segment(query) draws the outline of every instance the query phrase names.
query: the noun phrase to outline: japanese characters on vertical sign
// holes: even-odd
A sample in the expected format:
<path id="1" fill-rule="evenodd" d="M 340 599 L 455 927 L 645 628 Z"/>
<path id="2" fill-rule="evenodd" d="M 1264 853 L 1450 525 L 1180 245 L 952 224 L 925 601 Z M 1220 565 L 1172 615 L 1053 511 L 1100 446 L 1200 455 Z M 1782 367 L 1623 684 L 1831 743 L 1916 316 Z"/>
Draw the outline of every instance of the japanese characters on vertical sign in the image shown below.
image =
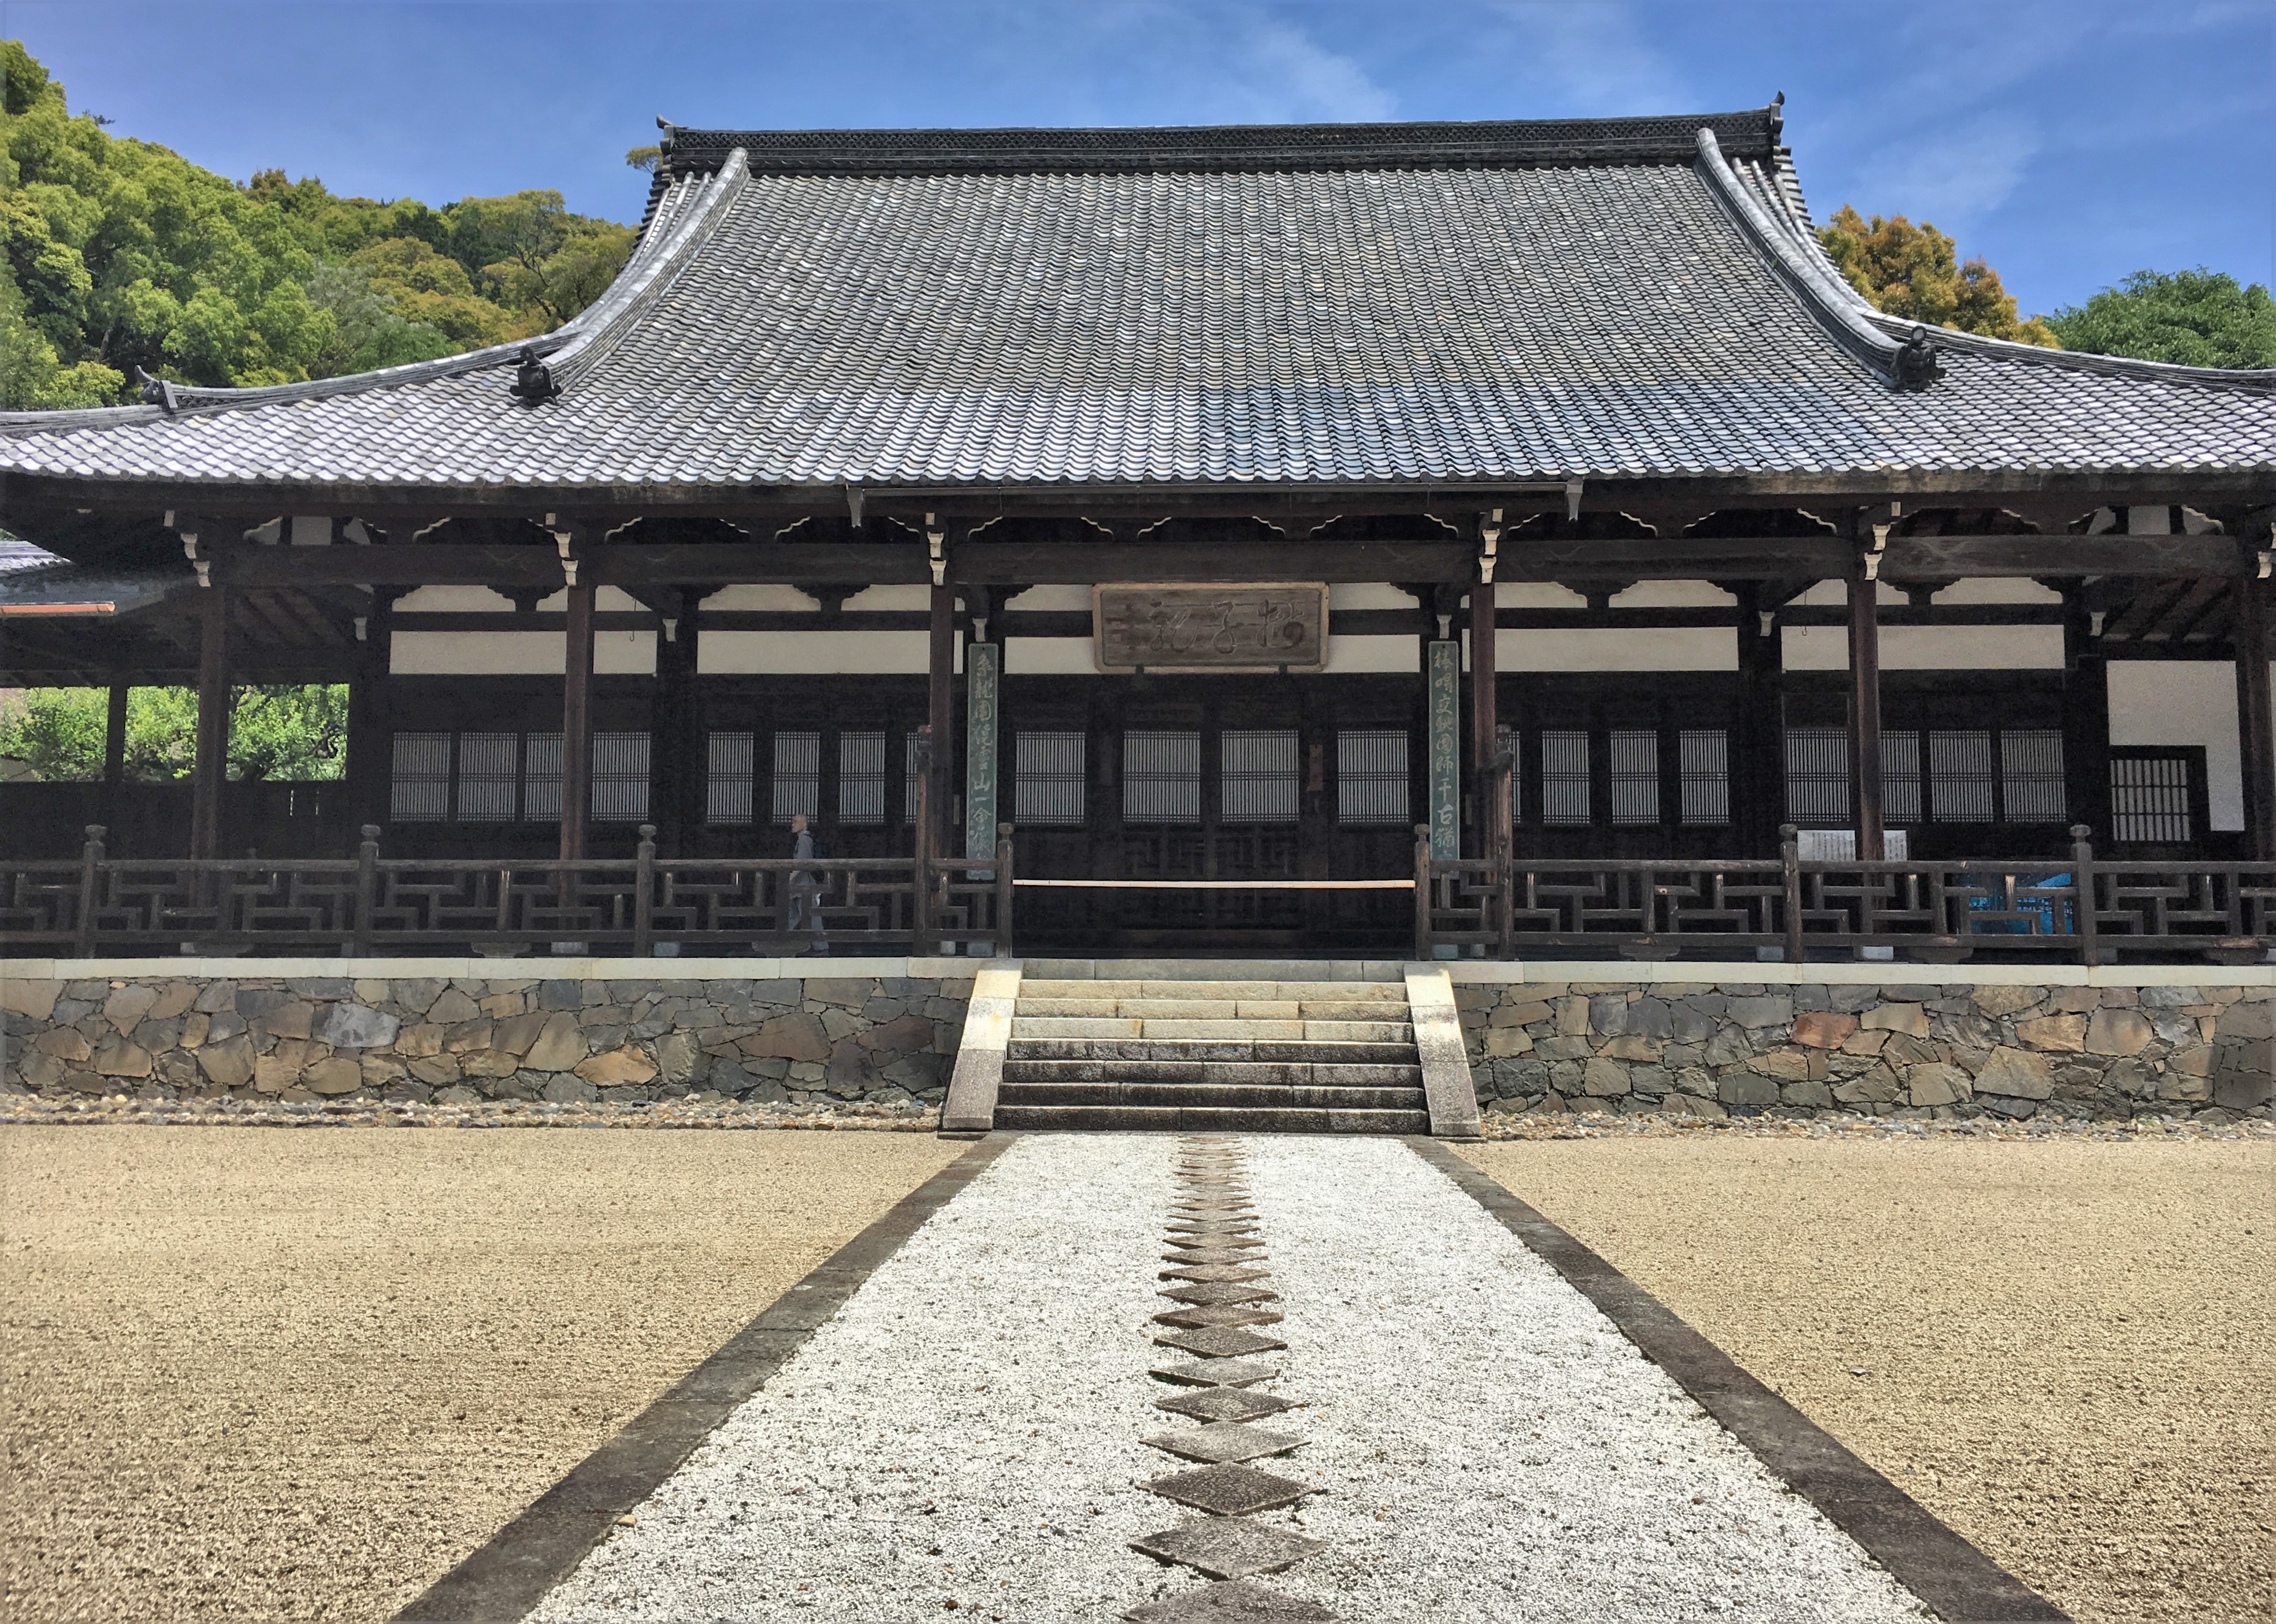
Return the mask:
<path id="1" fill-rule="evenodd" d="M 1428 646 L 1428 801 L 1430 854 L 1433 861 L 1453 861 L 1460 857 L 1460 650 L 1455 641 L 1432 641 Z"/>
<path id="2" fill-rule="evenodd" d="M 966 743 L 967 786 L 965 794 L 967 858 L 990 858 L 995 854 L 997 839 L 1000 647 L 992 643 L 971 643 L 965 649 L 967 709 Z"/>

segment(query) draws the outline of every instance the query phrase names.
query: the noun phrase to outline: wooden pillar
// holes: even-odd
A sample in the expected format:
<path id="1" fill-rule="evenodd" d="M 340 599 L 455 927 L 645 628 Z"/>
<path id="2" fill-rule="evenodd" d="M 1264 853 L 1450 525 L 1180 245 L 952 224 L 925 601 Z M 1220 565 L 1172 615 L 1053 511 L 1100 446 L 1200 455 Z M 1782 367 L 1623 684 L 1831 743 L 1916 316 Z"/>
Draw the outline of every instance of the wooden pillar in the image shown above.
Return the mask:
<path id="1" fill-rule="evenodd" d="M 1850 732 L 1857 856 L 1860 861 L 1880 861 L 1884 855 L 1883 765 L 1877 582 L 1858 571 L 1847 581 L 1848 649 L 1851 682 Z"/>
<path id="2" fill-rule="evenodd" d="M 231 588 L 216 583 L 201 592 L 201 629 L 196 738 L 193 781 L 190 854 L 194 860 L 218 857 L 228 751 L 232 691 L 228 641 Z"/>
<path id="3" fill-rule="evenodd" d="M 2110 839 L 2110 732 L 2108 662 L 2093 631 L 2093 618 L 2080 585 L 2074 583 L 2064 588 L 2064 668 L 2061 717 L 2067 820 L 2071 825 L 2089 827 L 2093 840 L 2106 844 Z"/>
<path id="4" fill-rule="evenodd" d="M 1729 764 L 1732 816 L 1740 854 L 1764 858 L 1775 853 L 1785 814 L 1783 747 L 1782 636 L 1774 620 L 1765 631 L 1762 618 L 1771 595 L 1757 583 L 1748 583 L 1739 589 L 1736 710 Z"/>
<path id="5" fill-rule="evenodd" d="M 930 588 L 928 717 L 932 742 L 929 791 L 929 851 L 938 854 L 958 849 L 950 838 L 950 790 L 954 769 L 953 722 L 956 588 L 944 579 L 937 580 Z"/>
<path id="6" fill-rule="evenodd" d="M 1493 765 L 1498 739 L 1495 589 L 1491 579 L 1472 585 L 1470 621 L 1472 787 L 1477 817 L 1479 857 L 1492 858 L 1499 854 L 1506 835 Z"/>
<path id="7" fill-rule="evenodd" d="M 2238 580 L 2234 589 L 2234 640 L 2247 846 L 2254 861 L 2276 861 L 2276 708 L 2272 708 L 2269 675 L 2270 643 L 2267 623 L 2269 598 L 2266 584 L 2249 573 Z"/>
<path id="8" fill-rule="evenodd" d="M 368 614 L 361 618 L 357 663 L 350 679 L 348 730 L 344 775 L 351 831 L 368 824 L 384 826 L 390 819 L 391 720 L 387 687 L 391 664 L 391 617 L 396 588 L 376 588 Z"/>
<path id="9" fill-rule="evenodd" d="M 664 592 L 652 600 L 669 624 L 658 626 L 656 646 L 656 674 L 651 703 L 650 819 L 658 828 L 658 853 L 670 859 L 687 855 L 703 816 L 704 747 L 695 689 L 698 656 L 697 605 L 702 594 L 696 589 Z"/>
<path id="10" fill-rule="evenodd" d="M 109 686 L 104 754 L 96 821 L 117 832 L 123 793 L 124 769 L 131 684 L 115 680 Z"/>
<path id="11" fill-rule="evenodd" d="M 559 857 L 565 861 L 583 859 L 590 811 L 592 736 L 590 695 L 594 651 L 594 587 L 588 582 L 566 588 L 566 651 L 564 687 Z"/>

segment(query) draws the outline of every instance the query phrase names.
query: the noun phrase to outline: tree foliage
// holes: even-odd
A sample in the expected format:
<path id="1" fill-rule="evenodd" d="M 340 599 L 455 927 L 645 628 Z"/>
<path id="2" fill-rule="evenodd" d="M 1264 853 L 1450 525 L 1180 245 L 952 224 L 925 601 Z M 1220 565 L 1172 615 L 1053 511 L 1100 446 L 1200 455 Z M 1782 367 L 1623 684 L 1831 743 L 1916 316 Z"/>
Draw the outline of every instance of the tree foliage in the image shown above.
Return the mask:
<path id="1" fill-rule="evenodd" d="M 550 330 L 593 300 L 623 264 L 634 237 L 629 227 L 570 213 L 558 192 L 532 191 L 444 206 L 334 196 L 316 178 L 264 170 L 242 186 L 190 163 L 163 147 L 108 134 L 94 118 L 70 113 L 64 90 L 18 42 L 0 42 L 0 408 L 103 405 L 126 398 L 133 368 L 193 385 L 248 385 L 297 381 L 437 356 Z"/>
<path id="2" fill-rule="evenodd" d="M 1875 307 L 1902 319 L 2047 347 L 2058 347 L 2058 340 L 2043 318 L 2019 319 L 2016 300 L 2005 291 L 1998 274 L 1981 256 L 1958 261 L 1955 241 L 1925 221 L 1916 227 L 1905 216 L 1862 217 L 1853 207 L 1845 204 L 1819 232 L 1819 242 L 1845 277 Z"/>
<path id="3" fill-rule="evenodd" d="M 348 693 L 345 685 L 249 687 L 234 689 L 228 771 L 231 778 L 300 781 L 339 778 L 345 764 Z M 100 687 L 25 689 L 0 706 L 0 757 L 23 763 L 32 778 L 53 781 L 92 781 L 102 777 L 108 714 L 108 691 Z M 189 777 L 195 757 L 196 695 L 192 688 L 135 687 L 129 694 L 124 773 L 131 780 L 160 781 Z"/>
<path id="4" fill-rule="evenodd" d="M 2276 301 L 2265 284 L 2241 285 L 2233 276 L 2203 268 L 2168 274 L 2144 269 L 2126 277 L 2117 288 L 2102 290 L 2081 307 L 2060 307 L 2046 320 L 2065 348 L 2193 366 L 2234 368 L 2276 368 Z"/>

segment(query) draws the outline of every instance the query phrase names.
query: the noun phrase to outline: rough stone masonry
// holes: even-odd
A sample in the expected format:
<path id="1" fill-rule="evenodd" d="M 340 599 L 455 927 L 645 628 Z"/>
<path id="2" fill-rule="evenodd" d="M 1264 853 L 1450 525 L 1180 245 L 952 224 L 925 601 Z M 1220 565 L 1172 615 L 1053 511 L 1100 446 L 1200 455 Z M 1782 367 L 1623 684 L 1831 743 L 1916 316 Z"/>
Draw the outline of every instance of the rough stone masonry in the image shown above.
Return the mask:
<path id="1" fill-rule="evenodd" d="M 969 994 L 970 981 L 855 975 L 830 978 L 732 980 L 263 976 L 249 973 L 227 978 L 143 976 L 0 980 L 5 1040 L 0 1092 L 60 1096 L 348 1097 L 467 1104 L 484 1099 L 627 1102 L 705 1095 L 760 1102 L 860 1101 L 880 1105 L 937 1104 L 944 1096 Z"/>
<path id="2" fill-rule="evenodd" d="M 2271 1116 L 2272 1050 L 2276 1050 L 2276 988 L 2262 985 L 1766 984 L 1733 983 L 1465 983 L 1455 990 L 1482 1107 L 1490 1112 L 1557 1112 L 1578 1108 L 1715 1117 L 1739 1114 L 2118 1119 L 2155 1115 L 2216 1123 Z"/>

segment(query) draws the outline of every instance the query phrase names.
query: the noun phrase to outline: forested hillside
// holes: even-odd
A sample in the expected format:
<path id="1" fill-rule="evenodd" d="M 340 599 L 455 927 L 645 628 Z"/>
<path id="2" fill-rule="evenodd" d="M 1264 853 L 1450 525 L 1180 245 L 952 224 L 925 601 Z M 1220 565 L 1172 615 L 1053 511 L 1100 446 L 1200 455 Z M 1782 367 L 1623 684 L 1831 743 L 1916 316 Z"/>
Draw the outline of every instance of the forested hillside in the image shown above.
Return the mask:
<path id="1" fill-rule="evenodd" d="M 71 112 L 64 90 L 18 42 L 0 42 L 5 93 L 0 137 L 0 408 L 108 405 L 132 398 L 134 370 L 196 385 L 247 385 L 299 381 L 444 355 L 550 330 L 597 297 L 631 250 L 632 228 L 568 212 L 559 192 L 538 189 L 447 204 L 336 197 L 314 176 L 292 181 L 280 167 L 238 182 L 194 165 L 165 148 L 109 133 L 103 119 Z"/>

